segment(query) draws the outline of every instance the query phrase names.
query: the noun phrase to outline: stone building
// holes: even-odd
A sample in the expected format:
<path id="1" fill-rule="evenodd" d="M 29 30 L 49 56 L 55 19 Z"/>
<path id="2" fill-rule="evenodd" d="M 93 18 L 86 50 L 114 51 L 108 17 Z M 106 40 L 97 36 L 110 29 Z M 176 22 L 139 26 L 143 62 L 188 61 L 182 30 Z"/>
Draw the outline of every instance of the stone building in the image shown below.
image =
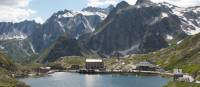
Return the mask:
<path id="1" fill-rule="evenodd" d="M 102 59 L 86 59 L 85 69 L 86 68 L 88 70 L 100 70 L 104 69 L 104 64 Z"/>
<path id="2" fill-rule="evenodd" d="M 136 70 L 145 71 L 156 71 L 156 66 L 152 64 L 149 62 L 141 62 L 137 64 L 136 65 Z"/>

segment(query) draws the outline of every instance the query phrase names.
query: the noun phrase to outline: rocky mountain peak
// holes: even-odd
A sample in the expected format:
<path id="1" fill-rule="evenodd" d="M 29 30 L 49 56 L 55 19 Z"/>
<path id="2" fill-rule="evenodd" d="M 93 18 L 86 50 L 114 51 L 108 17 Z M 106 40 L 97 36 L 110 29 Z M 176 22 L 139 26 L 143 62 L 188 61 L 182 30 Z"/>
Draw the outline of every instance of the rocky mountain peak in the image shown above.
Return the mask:
<path id="1" fill-rule="evenodd" d="M 55 13 L 53 14 L 55 15 L 62 15 L 68 13 L 74 13 L 71 11 L 66 9 L 64 10 L 59 11 Z"/>
<path id="2" fill-rule="evenodd" d="M 137 0 L 136 4 L 134 5 L 141 7 L 151 7 L 154 6 L 152 7 L 159 5 L 155 3 L 150 0 Z"/>
<path id="3" fill-rule="evenodd" d="M 90 12 L 95 13 L 99 12 L 100 13 L 109 14 L 110 12 L 114 7 L 113 5 L 109 5 L 107 8 L 103 8 L 93 7 L 90 6 L 82 9 L 81 11 Z"/>
<path id="4" fill-rule="evenodd" d="M 108 8 L 110 10 L 114 9 L 114 6 L 113 5 L 109 5 Z"/>
<path id="5" fill-rule="evenodd" d="M 147 4 L 154 3 L 150 1 L 152 0 L 137 0 L 136 5 L 143 4 Z"/>
<path id="6" fill-rule="evenodd" d="M 130 6 L 126 1 L 124 1 L 120 2 L 119 4 L 117 4 L 116 8 L 118 9 L 122 9 L 127 7 Z"/>

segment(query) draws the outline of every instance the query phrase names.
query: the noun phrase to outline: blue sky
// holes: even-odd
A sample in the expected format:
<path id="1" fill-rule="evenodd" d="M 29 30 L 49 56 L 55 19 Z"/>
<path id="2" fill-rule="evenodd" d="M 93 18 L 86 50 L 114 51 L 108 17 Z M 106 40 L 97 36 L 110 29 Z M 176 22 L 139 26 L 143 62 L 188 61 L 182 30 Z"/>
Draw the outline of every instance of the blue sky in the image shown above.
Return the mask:
<path id="1" fill-rule="evenodd" d="M 89 6 L 101 7 L 105 7 L 110 4 L 114 4 L 114 5 L 118 3 L 123 0 L 31 0 L 29 3 L 28 8 L 37 12 L 31 16 L 34 17 L 41 17 L 43 20 L 49 18 L 49 16 L 51 16 L 54 12 L 58 12 L 57 11 L 66 9 L 71 10 L 75 10 L 75 11 L 79 10 L 79 11 L 83 8 Z M 164 1 L 168 2 L 181 6 L 181 5 L 183 6 L 194 5 L 199 2 L 200 4 L 200 0 L 151 0 L 154 2 L 164 2 Z M 133 4 L 137 1 L 135 0 L 124 0 L 126 1 L 130 4 Z"/>
<path id="2" fill-rule="evenodd" d="M 0 22 L 19 22 L 25 20 L 36 20 L 36 22 L 43 22 L 55 12 L 66 9 L 71 10 L 79 11 L 83 8 L 89 6 L 101 7 L 105 7 L 111 4 L 115 5 L 121 1 L 123 0 L 0 0 Z M 200 6 L 200 0 L 151 0 L 154 2 L 167 2 L 181 7 L 198 6 L 196 5 Z M 130 4 L 132 5 L 135 4 L 136 0 L 124 0 L 126 1 Z"/>
<path id="3" fill-rule="evenodd" d="M 44 18 L 45 19 L 52 15 L 53 13 L 58 11 L 61 10 L 65 9 L 72 10 L 82 10 L 80 9 L 87 6 L 87 1 L 85 0 L 34 0 L 30 1 L 30 3 L 29 8 L 38 12 L 35 14 L 34 15 L 35 17 L 40 16 Z"/>

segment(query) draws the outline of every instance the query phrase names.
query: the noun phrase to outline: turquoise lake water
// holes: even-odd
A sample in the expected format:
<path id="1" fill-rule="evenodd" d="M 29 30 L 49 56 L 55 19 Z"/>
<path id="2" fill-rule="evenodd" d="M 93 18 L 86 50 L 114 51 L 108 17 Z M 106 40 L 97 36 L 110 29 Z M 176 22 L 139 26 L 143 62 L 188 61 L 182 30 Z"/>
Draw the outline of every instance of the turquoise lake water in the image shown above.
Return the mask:
<path id="1" fill-rule="evenodd" d="M 50 75 L 51 76 L 36 78 L 31 78 L 19 79 L 32 87 L 161 87 L 166 84 L 169 80 L 169 78 L 164 78 L 160 76 L 151 76 L 141 75 L 137 75 L 131 74 L 133 75 L 127 74 L 122 74 L 124 75 L 118 74 L 101 74 L 91 75 L 74 73 L 63 72 L 59 72 L 55 73 Z"/>

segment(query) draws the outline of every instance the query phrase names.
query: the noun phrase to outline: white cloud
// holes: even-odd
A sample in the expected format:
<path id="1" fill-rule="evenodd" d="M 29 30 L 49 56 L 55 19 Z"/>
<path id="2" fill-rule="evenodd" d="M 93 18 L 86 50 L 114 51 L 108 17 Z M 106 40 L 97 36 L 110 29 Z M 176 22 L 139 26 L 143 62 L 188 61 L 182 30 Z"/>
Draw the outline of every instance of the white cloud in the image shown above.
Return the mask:
<path id="1" fill-rule="evenodd" d="M 28 5 L 29 1 L 30 0 L 0 0 L 0 6 L 5 6 L 18 7 L 26 7 Z"/>
<path id="2" fill-rule="evenodd" d="M 22 21 L 28 19 L 34 14 L 37 12 L 30 9 L 28 9 L 28 5 L 30 1 L 31 0 L 0 0 L 0 22 L 17 22 Z"/>
<path id="3" fill-rule="evenodd" d="M 30 20 L 35 20 L 36 23 L 38 23 L 42 24 L 46 21 L 41 17 L 37 17 Z"/>
<path id="4" fill-rule="evenodd" d="M 23 20 L 34 19 L 39 22 L 40 20 L 40 23 L 43 21 L 41 17 L 39 17 L 33 18 L 32 16 L 37 13 L 37 12 L 33 10 L 28 8 L 28 4 L 29 5 L 31 0 L 0 0 L 0 22 L 18 22 Z M 175 5 L 182 7 L 197 6 L 197 5 L 200 6 L 200 0 L 151 0 L 154 2 L 168 2 Z M 111 4 L 115 5 L 121 1 L 123 0 L 84 0 L 88 2 L 87 5 L 90 6 L 99 7 L 103 6 L 107 6 Z M 124 0 L 127 1 L 129 4 L 134 5 L 137 0 Z"/>
<path id="5" fill-rule="evenodd" d="M 5 6 L 0 6 L 0 16 L 1 14 L 0 19 L 1 23 L 2 21 L 5 22 L 12 22 L 10 21 L 15 22 L 16 22 L 27 19 L 28 18 L 33 14 L 35 13 L 35 12 L 29 9 L 14 8 Z"/>
<path id="6" fill-rule="evenodd" d="M 200 0 L 167 0 L 165 1 L 175 5 L 182 7 L 187 7 L 196 6 L 200 6 Z M 166 0 L 162 0 L 164 1 Z M 155 1 L 156 0 L 154 0 L 154 1 Z"/>
<path id="7" fill-rule="evenodd" d="M 116 0 L 87 0 L 88 2 L 88 4 L 86 5 L 96 7 L 100 6 L 104 6 L 112 4 L 114 5 L 117 4 L 118 1 Z"/>

